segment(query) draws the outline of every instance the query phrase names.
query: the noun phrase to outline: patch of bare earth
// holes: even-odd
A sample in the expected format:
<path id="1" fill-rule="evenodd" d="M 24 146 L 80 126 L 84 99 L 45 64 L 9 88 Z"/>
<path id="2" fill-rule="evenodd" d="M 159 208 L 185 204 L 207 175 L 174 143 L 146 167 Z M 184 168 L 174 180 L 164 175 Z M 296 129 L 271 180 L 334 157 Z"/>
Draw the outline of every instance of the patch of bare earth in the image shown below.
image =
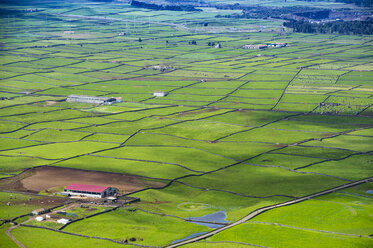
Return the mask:
<path id="1" fill-rule="evenodd" d="M 21 201 L 17 201 L 17 199 L 11 200 L 8 201 L 10 206 L 17 205 L 30 205 L 35 206 L 35 208 L 39 207 L 48 208 L 54 207 L 65 203 L 67 199 L 65 198 L 56 197 L 44 196 L 33 196 L 31 194 L 28 200 Z"/>
<path id="2" fill-rule="evenodd" d="M 164 185 L 163 183 L 144 180 L 136 176 L 121 174 L 90 171 L 75 169 L 44 166 L 46 167 L 41 167 L 33 168 L 12 178 L 9 180 L 3 180 L 0 189 L 12 190 L 24 192 L 33 192 L 37 193 L 43 191 L 53 188 L 65 187 L 68 185 L 73 183 L 78 184 L 83 184 L 104 186 L 108 186 L 118 188 L 121 194 L 128 193 L 143 189 L 151 186 L 156 187 L 160 187 Z"/>
<path id="3" fill-rule="evenodd" d="M 54 101 L 46 101 L 46 106 L 51 106 L 56 104 L 58 102 Z"/>

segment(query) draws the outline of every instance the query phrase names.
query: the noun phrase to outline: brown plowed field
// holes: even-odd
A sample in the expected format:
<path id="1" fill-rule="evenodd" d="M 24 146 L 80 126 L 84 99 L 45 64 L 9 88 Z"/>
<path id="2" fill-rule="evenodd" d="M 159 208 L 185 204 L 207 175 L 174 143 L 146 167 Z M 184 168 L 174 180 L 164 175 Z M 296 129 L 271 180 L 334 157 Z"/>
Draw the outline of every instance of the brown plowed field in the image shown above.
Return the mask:
<path id="1" fill-rule="evenodd" d="M 0 190 L 11 190 L 25 192 L 33 192 L 37 193 L 43 191 L 55 188 L 65 187 L 72 183 L 108 186 L 118 188 L 121 194 L 136 191 L 150 186 L 159 187 L 164 185 L 163 183 L 148 181 L 135 176 L 120 174 L 100 172 L 56 167 L 50 167 L 46 166 L 44 167 L 39 167 L 28 170 L 14 177 L 2 180 L 0 184 Z"/>

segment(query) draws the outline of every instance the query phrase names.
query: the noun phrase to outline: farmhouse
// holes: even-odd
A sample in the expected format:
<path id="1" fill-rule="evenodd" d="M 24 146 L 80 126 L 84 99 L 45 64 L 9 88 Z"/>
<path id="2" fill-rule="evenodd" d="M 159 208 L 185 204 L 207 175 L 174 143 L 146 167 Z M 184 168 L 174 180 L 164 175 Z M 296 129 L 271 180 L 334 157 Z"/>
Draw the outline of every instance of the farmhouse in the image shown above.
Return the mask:
<path id="1" fill-rule="evenodd" d="M 270 43 L 272 44 L 268 44 L 267 43 L 268 47 L 278 48 L 282 47 L 286 47 L 287 45 L 287 43 Z"/>
<path id="2" fill-rule="evenodd" d="M 120 97 L 100 97 L 94 96 L 76 95 L 71 95 L 67 97 L 66 101 L 69 102 L 89 103 L 94 104 L 103 104 L 103 105 L 115 103 L 120 102 L 122 102 L 122 98 Z"/>
<path id="3" fill-rule="evenodd" d="M 94 185 L 74 184 L 69 184 L 63 191 L 69 195 L 71 195 L 82 196 L 96 198 L 101 198 L 114 195 L 118 192 L 116 188 L 101 186 Z"/>
<path id="4" fill-rule="evenodd" d="M 160 97 L 166 96 L 168 94 L 166 92 L 160 91 L 154 91 L 153 94 L 153 96 Z"/>
<path id="5" fill-rule="evenodd" d="M 33 215 L 40 215 L 45 213 L 49 211 L 43 208 L 38 208 L 40 209 L 37 209 L 33 211 L 32 212 Z"/>

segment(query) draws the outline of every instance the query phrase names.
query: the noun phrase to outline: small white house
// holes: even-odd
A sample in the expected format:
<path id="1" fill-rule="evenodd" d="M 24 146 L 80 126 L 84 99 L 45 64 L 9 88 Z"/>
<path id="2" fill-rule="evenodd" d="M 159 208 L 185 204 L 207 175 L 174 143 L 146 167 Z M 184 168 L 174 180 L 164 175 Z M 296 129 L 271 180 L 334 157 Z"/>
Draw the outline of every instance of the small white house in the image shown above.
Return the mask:
<path id="1" fill-rule="evenodd" d="M 154 91 L 153 94 L 153 96 L 158 97 L 163 97 L 167 95 L 167 93 L 163 91 Z"/>
<path id="2" fill-rule="evenodd" d="M 64 218 L 60 218 L 62 219 L 57 220 L 57 223 L 65 225 L 71 221 L 69 220 Z"/>
<path id="3" fill-rule="evenodd" d="M 41 216 L 38 216 L 34 219 L 39 222 L 40 222 L 44 220 L 45 219 Z"/>

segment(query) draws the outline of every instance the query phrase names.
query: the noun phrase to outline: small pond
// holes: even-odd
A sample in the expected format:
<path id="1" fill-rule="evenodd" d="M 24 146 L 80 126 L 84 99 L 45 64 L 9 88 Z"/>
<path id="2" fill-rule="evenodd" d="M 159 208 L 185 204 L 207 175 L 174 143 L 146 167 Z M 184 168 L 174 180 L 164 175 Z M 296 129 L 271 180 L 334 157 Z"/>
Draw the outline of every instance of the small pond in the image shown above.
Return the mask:
<path id="1" fill-rule="evenodd" d="M 213 222 L 218 223 L 230 223 L 224 219 L 227 217 L 225 212 L 223 211 L 219 211 L 217 212 L 200 217 L 191 217 L 186 219 L 191 220 L 192 220 L 191 223 L 192 223 L 208 227 L 213 229 L 222 227 L 225 225 L 216 224 L 212 223 L 194 222 L 193 221 L 193 220 L 196 221 Z"/>
<path id="2" fill-rule="evenodd" d="M 57 214 L 62 215 L 73 217 L 77 217 L 77 214 L 73 213 L 63 212 L 64 211 L 61 211 L 57 212 Z"/>
<path id="3" fill-rule="evenodd" d="M 373 194 L 373 190 L 367 190 L 366 193 L 371 194 Z"/>
<path id="4" fill-rule="evenodd" d="M 206 226 L 213 229 L 221 227 L 225 225 L 221 225 L 212 223 L 194 222 L 193 220 L 199 221 L 213 222 L 218 223 L 230 223 L 224 219 L 227 218 L 227 214 L 223 211 L 218 211 L 220 212 L 217 212 L 200 217 L 190 217 L 186 219 L 188 220 L 192 220 L 190 223 L 192 223 L 203 226 Z M 172 244 L 176 243 L 193 238 L 201 235 L 206 233 L 208 232 L 197 232 L 199 233 L 194 233 L 184 238 L 172 241 L 171 245 Z"/>
<path id="5" fill-rule="evenodd" d="M 195 233 L 188 236 L 182 239 L 180 239 L 176 240 L 171 243 L 172 244 L 187 240 L 201 235 L 206 233 L 208 232 L 197 232 L 199 233 Z"/>
<path id="6" fill-rule="evenodd" d="M 230 223 L 224 219 L 227 217 L 225 212 L 223 211 L 219 211 L 217 212 L 200 217 L 190 217 L 186 219 L 189 220 L 193 220 L 189 222 L 192 223 L 208 227 L 214 229 L 219 228 L 224 226 L 225 225 L 211 223 L 195 222 L 194 221 L 214 222 L 217 223 Z M 174 240 L 172 244 L 187 240 L 201 235 L 206 233 L 208 232 L 199 232 L 190 235 L 182 239 Z"/>

